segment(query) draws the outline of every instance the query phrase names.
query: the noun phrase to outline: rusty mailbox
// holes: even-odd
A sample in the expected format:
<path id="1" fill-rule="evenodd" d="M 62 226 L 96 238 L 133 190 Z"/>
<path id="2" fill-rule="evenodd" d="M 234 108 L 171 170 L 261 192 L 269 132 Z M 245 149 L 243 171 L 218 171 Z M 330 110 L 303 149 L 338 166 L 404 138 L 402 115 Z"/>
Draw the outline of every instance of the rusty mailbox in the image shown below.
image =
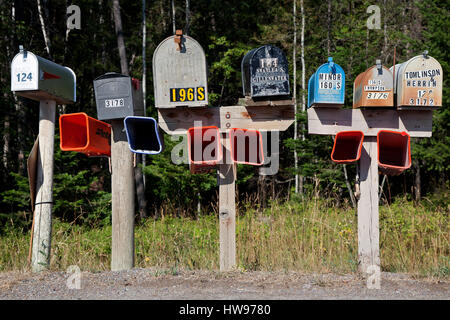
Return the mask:
<path id="1" fill-rule="evenodd" d="M 391 67 L 390 70 L 395 73 L 394 90 L 396 97 L 396 104 L 398 109 L 430 109 L 442 106 L 442 89 L 443 75 L 442 68 L 439 62 L 429 55 L 426 50 L 422 55 L 416 56 L 405 62 Z"/>
<path id="2" fill-rule="evenodd" d="M 253 98 L 276 97 L 285 97 L 290 95 L 289 75 L 288 62 L 285 55 L 281 49 L 271 45 L 265 45 L 261 47 L 253 49 L 246 54 L 242 60 L 241 65 L 243 92 L 244 96 Z"/>
<path id="3" fill-rule="evenodd" d="M 366 107 L 394 107 L 393 86 L 393 75 L 391 71 L 385 67 L 381 65 L 381 60 L 377 60 L 376 64 L 357 76 L 354 82 L 353 91 L 353 108 Z"/>
<path id="4" fill-rule="evenodd" d="M 97 118 L 100 120 L 124 119 L 128 116 L 138 116 L 143 115 L 143 95 L 139 80 L 130 77 L 119 73 L 110 72 L 98 77 L 94 81 L 94 88 L 97 111 Z"/>
<path id="5" fill-rule="evenodd" d="M 20 51 L 13 59 L 11 65 L 11 90 L 18 95 L 34 100 L 53 100 L 60 104 L 70 104 L 76 102 L 76 75 L 70 68 L 62 66 L 36 55 L 31 52 L 25 50 L 20 45 Z"/>
<path id="6" fill-rule="evenodd" d="M 205 54 L 202 48 L 198 42 L 189 36 L 182 35 L 181 30 L 177 30 L 176 35 L 169 37 L 162 41 L 156 49 L 153 56 L 153 76 L 155 100 L 155 106 L 158 108 L 172 108 L 180 106 L 199 107 L 206 107 L 208 103 L 207 76 L 207 67 Z"/>
<path id="7" fill-rule="evenodd" d="M 339 65 L 333 62 L 333 58 L 329 56 L 328 62 L 320 66 L 317 70 L 311 77 L 308 82 L 308 107 L 340 107 L 344 105 L 345 91 L 345 72 Z"/>

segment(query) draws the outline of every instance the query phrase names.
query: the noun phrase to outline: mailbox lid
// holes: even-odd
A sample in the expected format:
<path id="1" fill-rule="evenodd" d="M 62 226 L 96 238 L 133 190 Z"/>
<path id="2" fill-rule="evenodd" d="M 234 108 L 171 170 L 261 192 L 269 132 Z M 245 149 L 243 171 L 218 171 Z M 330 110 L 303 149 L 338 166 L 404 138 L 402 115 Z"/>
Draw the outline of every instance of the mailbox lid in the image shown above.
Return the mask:
<path id="1" fill-rule="evenodd" d="M 437 60 L 430 56 L 424 54 L 412 58 L 399 66 L 398 71 L 396 65 L 396 79 L 397 107 L 402 109 L 415 108 L 424 108 L 428 109 L 442 106 L 442 93 L 443 71 L 441 65 Z"/>
<path id="2" fill-rule="evenodd" d="M 345 72 L 339 65 L 333 62 L 333 58 L 329 56 L 328 62 L 320 66 L 315 73 L 312 86 L 312 93 L 313 99 L 311 104 L 314 104 L 326 106 L 341 106 L 344 104 L 345 94 Z"/>
<path id="3" fill-rule="evenodd" d="M 285 96 L 290 94 L 289 74 L 288 63 L 285 55 L 281 49 L 271 45 L 266 45 L 252 50 L 244 56 L 241 66 L 244 79 L 243 87 L 244 89 L 244 96 L 259 97 Z"/>
<path id="4" fill-rule="evenodd" d="M 174 42 L 175 36 L 171 36 L 162 41 L 155 50 L 153 57 L 153 76 L 155 100 L 155 106 L 158 108 L 174 108 L 178 106 L 201 107 L 208 106 L 207 70 L 206 57 L 202 47 L 196 40 L 188 36 L 183 35 L 181 39 L 181 50 L 177 50 L 178 44 Z"/>
<path id="5" fill-rule="evenodd" d="M 353 108 L 364 107 L 393 107 L 393 76 L 391 71 L 382 65 L 374 65 L 356 77 L 354 84 Z"/>
<path id="6" fill-rule="evenodd" d="M 13 59 L 11 65 L 11 90 L 17 94 L 35 100 L 46 100 L 44 99 L 54 100 L 60 104 L 70 104 L 76 102 L 76 75 L 70 68 L 62 66 L 36 55 L 29 51 L 21 50 Z"/>
<path id="7" fill-rule="evenodd" d="M 110 72 L 98 77 L 94 81 L 94 88 L 97 111 L 97 119 L 102 120 L 123 119 L 129 116 L 135 115 L 135 102 L 137 93 L 133 93 L 134 89 L 131 77 L 122 74 Z"/>

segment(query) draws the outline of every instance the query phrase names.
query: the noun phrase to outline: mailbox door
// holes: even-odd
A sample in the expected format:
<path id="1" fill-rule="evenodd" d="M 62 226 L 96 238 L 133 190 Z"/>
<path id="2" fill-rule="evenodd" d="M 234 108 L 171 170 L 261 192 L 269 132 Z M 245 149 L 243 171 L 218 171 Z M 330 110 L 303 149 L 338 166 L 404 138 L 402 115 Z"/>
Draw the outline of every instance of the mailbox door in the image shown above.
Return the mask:
<path id="1" fill-rule="evenodd" d="M 208 105 L 207 72 L 206 58 L 203 49 L 197 41 L 188 36 L 182 36 L 181 41 L 181 50 L 174 41 L 175 36 L 171 36 L 160 43 L 153 56 L 153 73 L 155 100 L 155 106 L 158 108 L 173 108 L 178 106 L 203 107 Z"/>
<path id="2" fill-rule="evenodd" d="M 308 100 L 307 104 L 308 108 L 309 108 L 313 105 L 315 101 L 314 100 L 314 90 L 315 92 L 314 83 L 315 83 L 314 79 L 316 74 L 314 73 L 310 78 L 308 82 Z"/>
<path id="3" fill-rule="evenodd" d="M 402 109 L 422 107 L 430 108 L 442 106 L 442 87 L 443 75 L 442 68 L 437 60 L 429 56 L 425 57 L 421 55 L 415 57 L 404 63 L 399 73 L 397 80 L 397 106 Z"/>
<path id="4" fill-rule="evenodd" d="M 288 63 L 286 58 L 282 50 L 276 47 L 270 45 L 266 45 L 254 51 L 250 58 L 249 65 L 250 73 L 250 93 L 252 98 L 257 97 L 286 96 L 290 94 Z"/>

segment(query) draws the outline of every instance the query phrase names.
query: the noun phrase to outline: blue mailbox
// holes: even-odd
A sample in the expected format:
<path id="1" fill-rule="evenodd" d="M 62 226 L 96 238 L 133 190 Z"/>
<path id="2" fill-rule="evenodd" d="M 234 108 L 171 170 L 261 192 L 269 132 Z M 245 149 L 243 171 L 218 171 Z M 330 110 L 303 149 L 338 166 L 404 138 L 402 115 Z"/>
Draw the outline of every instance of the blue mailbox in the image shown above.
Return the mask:
<path id="1" fill-rule="evenodd" d="M 344 105 L 345 89 L 345 74 L 342 68 L 337 64 L 333 62 L 333 58 L 329 56 L 328 62 L 320 66 L 317 70 L 311 77 L 308 82 L 308 108 L 313 107 L 340 107 Z"/>

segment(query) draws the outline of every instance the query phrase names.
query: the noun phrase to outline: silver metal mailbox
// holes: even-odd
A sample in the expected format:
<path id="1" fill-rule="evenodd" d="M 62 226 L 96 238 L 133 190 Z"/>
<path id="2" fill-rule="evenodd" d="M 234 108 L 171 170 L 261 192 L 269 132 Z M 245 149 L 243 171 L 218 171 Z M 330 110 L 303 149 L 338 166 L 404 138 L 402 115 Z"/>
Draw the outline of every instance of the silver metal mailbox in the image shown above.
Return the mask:
<path id="1" fill-rule="evenodd" d="M 203 49 L 197 41 L 190 37 L 179 34 L 169 37 L 162 41 L 156 49 L 153 56 L 153 76 L 155 100 L 155 106 L 158 108 L 172 108 L 180 106 L 199 107 L 204 107 L 208 105 L 207 74 L 207 69 L 206 58 Z"/>
<path id="2" fill-rule="evenodd" d="M 398 109 L 432 109 L 442 106 L 442 97 L 443 71 L 440 63 L 425 51 L 422 55 L 416 56 L 405 62 L 391 67 L 390 70 L 395 73 L 394 90 L 394 94 L 396 94 L 396 104 Z"/>
<path id="3" fill-rule="evenodd" d="M 24 50 L 21 45 L 20 51 L 13 59 L 11 63 L 11 90 L 18 95 L 34 100 L 53 100 L 60 104 L 70 104 L 76 102 L 76 75 L 70 68 L 62 66 L 36 55 L 31 52 Z"/>
<path id="4" fill-rule="evenodd" d="M 139 80 L 118 73 L 110 72 L 99 77 L 94 80 L 94 88 L 97 111 L 97 119 L 102 120 L 123 119 L 129 116 L 143 116 L 143 98 L 142 89 Z"/>

